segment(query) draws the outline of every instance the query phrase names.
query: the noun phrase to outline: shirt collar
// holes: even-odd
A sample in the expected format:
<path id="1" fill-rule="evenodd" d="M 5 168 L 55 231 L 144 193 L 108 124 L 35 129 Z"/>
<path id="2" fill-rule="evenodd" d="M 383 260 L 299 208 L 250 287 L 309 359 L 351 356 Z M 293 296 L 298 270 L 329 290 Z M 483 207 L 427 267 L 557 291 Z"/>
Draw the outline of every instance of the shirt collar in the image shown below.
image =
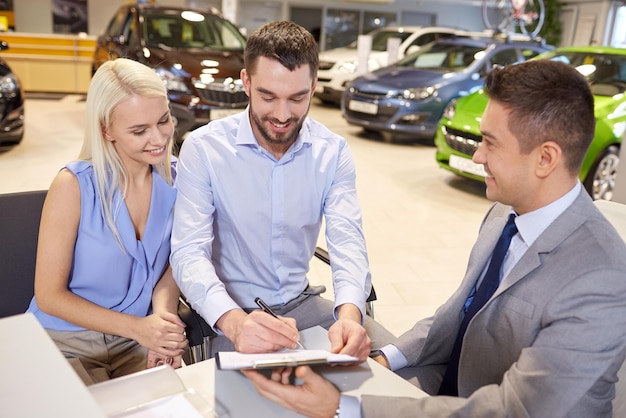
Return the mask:
<path id="1" fill-rule="evenodd" d="M 579 194 L 582 186 L 578 180 L 573 188 L 563 196 L 555 201 L 543 207 L 531 212 L 518 216 L 515 221 L 520 235 L 525 244 L 530 247 L 539 236 L 547 229 L 549 225 L 573 203 Z"/>

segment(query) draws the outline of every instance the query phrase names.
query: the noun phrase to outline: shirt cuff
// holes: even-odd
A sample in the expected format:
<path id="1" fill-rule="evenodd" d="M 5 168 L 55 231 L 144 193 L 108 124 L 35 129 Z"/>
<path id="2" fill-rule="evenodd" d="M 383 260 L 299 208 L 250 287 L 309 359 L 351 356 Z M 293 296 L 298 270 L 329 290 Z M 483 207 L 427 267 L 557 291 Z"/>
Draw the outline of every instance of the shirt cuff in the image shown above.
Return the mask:
<path id="1" fill-rule="evenodd" d="M 361 411 L 360 399 L 359 398 L 347 395 L 341 395 L 339 405 L 340 417 L 344 417 L 359 418 L 362 416 Z"/>
<path id="2" fill-rule="evenodd" d="M 384 354 L 389 364 L 391 370 L 394 371 L 402 368 L 407 366 L 408 362 L 406 358 L 398 348 L 392 344 L 388 344 L 380 349 L 381 353 Z"/>

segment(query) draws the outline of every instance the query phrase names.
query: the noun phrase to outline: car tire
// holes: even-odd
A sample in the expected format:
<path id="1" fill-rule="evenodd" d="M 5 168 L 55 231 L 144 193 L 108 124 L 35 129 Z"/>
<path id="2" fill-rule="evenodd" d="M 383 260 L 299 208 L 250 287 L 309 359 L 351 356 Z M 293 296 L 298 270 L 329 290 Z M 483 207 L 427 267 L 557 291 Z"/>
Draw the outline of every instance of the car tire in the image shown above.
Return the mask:
<path id="1" fill-rule="evenodd" d="M 390 132 L 380 132 L 383 142 L 387 143 L 392 144 L 396 142 L 394 134 Z"/>
<path id="2" fill-rule="evenodd" d="M 619 161 L 619 147 L 615 145 L 608 146 L 594 164 L 588 174 L 584 182 L 585 188 L 594 200 L 612 200 Z"/>

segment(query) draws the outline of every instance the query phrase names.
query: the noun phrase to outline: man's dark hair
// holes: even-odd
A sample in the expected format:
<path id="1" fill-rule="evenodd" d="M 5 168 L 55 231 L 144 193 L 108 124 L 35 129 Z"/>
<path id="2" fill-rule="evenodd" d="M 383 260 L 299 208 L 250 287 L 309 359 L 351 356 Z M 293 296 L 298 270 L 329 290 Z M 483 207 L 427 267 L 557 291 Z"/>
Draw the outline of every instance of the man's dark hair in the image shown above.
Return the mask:
<path id="1" fill-rule="evenodd" d="M 578 173 L 586 152 L 595 134 L 594 99 L 586 79 L 573 67 L 561 62 L 546 60 L 531 60 L 526 62 L 492 70 L 487 77 L 484 89 L 489 98 L 504 106 L 510 112 L 509 129 L 518 139 L 521 152 L 528 153 L 543 142 L 552 141 L 558 144 L 562 149 L 568 170 L 573 173 Z"/>
<path id="2" fill-rule="evenodd" d="M 254 74 L 258 57 L 265 57 L 274 59 L 291 71 L 302 65 L 308 65 L 310 69 L 312 78 L 316 80 L 319 61 L 317 44 L 311 33 L 304 28 L 290 21 L 275 21 L 263 25 L 248 37 L 244 53 L 244 64 L 249 74 Z"/>

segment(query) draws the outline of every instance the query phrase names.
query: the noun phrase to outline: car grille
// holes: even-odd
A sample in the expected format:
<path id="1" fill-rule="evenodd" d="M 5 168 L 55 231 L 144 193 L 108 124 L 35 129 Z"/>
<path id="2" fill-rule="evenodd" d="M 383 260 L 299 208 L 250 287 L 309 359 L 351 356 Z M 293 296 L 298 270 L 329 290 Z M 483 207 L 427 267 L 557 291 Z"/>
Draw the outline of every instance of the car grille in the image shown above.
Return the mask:
<path id="1" fill-rule="evenodd" d="M 469 133 L 443 126 L 443 131 L 445 139 L 448 146 L 455 150 L 471 157 L 475 152 L 482 141 L 482 137 L 478 135 L 474 135 Z"/>
<path id="2" fill-rule="evenodd" d="M 373 122 L 378 123 L 387 123 L 391 117 L 393 117 L 397 111 L 397 107 L 378 107 L 378 113 L 375 115 L 359 112 L 351 110 L 346 107 L 345 112 L 348 117 L 365 121 Z"/>
<path id="3" fill-rule="evenodd" d="M 354 88 L 353 87 L 350 91 L 352 95 L 351 94 L 350 98 L 361 99 L 365 101 L 375 101 L 383 99 L 389 96 L 386 94 L 371 93 L 366 91 L 358 90 Z"/>
<path id="4" fill-rule="evenodd" d="M 377 123 L 387 123 L 391 117 L 395 115 L 399 108 L 395 106 L 378 106 L 378 112 L 374 115 L 350 110 L 346 102 L 345 112 L 348 117 L 362 120 Z M 353 88 L 349 90 L 351 94 L 347 98 L 347 100 L 354 100 L 368 102 L 377 104 L 379 99 L 382 99 L 386 97 L 385 95 L 367 93 Z"/>
<path id="5" fill-rule="evenodd" d="M 319 64 L 319 70 L 329 70 L 333 67 L 334 63 L 335 62 L 329 61 L 320 61 Z"/>
<path id="6" fill-rule="evenodd" d="M 232 88 L 221 83 L 206 84 L 204 89 L 196 86 L 198 93 L 202 101 L 212 104 L 223 106 L 239 107 L 248 104 L 248 98 L 242 86 L 236 86 Z"/>

